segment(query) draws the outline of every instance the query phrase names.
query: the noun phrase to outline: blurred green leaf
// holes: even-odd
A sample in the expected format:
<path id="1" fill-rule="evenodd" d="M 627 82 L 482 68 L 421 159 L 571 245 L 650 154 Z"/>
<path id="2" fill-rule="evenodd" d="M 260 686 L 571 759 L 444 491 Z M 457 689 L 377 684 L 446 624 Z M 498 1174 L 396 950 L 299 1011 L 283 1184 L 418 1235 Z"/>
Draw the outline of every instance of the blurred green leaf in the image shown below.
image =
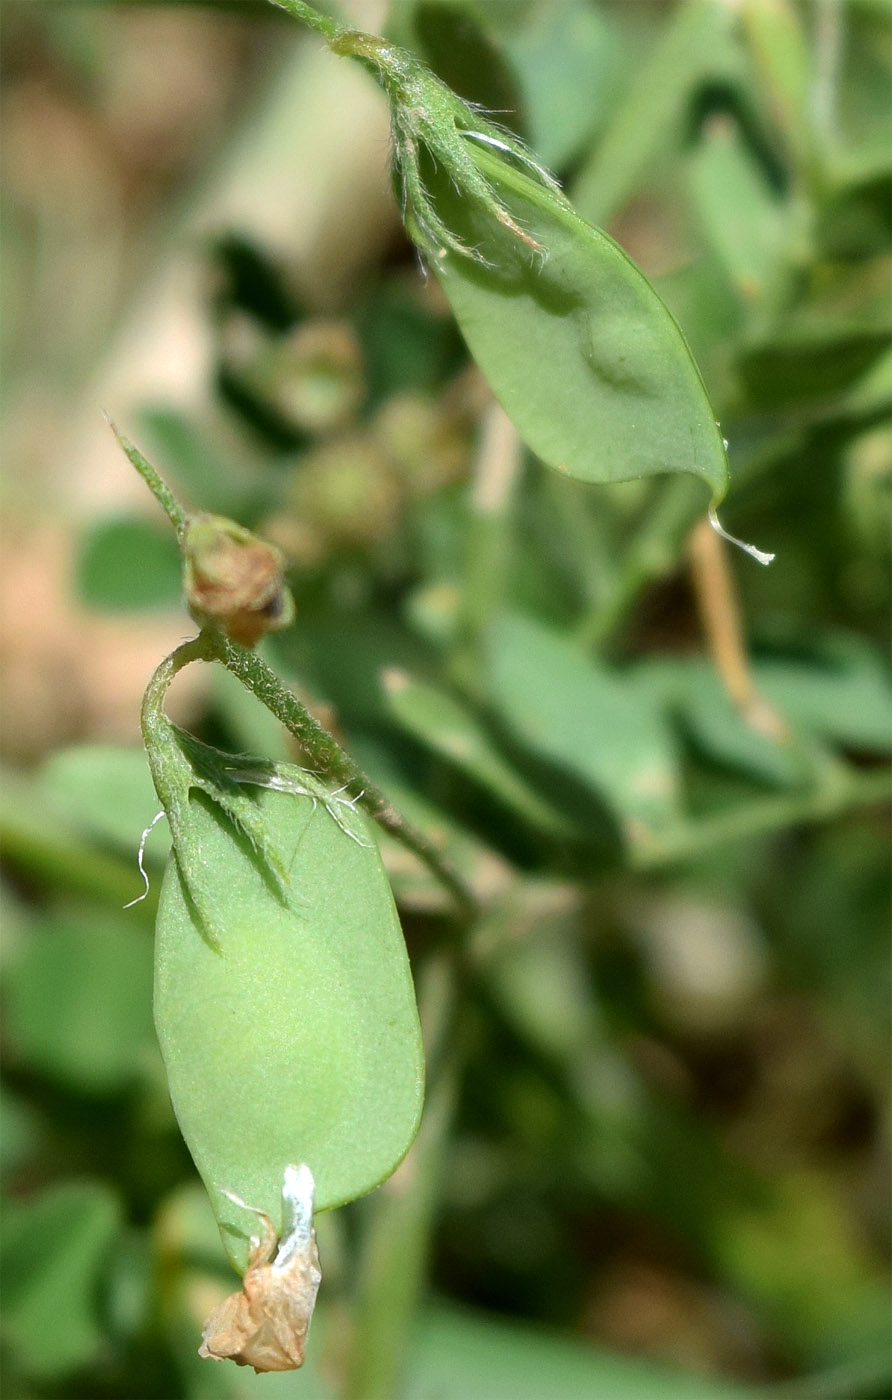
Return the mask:
<path id="1" fill-rule="evenodd" d="M 769 185 L 765 172 L 746 143 L 739 125 L 729 116 L 717 115 L 708 121 L 691 159 L 691 183 L 695 205 L 708 241 L 722 262 L 739 296 L 747 303 L 764 301 L 775 278 L 784 238 L 784 210 L 777 193 Z"/>
<path id="2" fill-rule="evenodd" d="M 572 829 L 572 824 L 535 792 L 503 756 L 481 722 L 470 709 L 442 689 L 414 680 L 404 672 L 391 669 L 383 674 L 383 684 L 390 712 L 403 728 L 452 762 L 481 784 L 525 820 L 552 833 L 565 834 Z"/>
<path id="3" fill-rule="evenodd" d="M 857 260 L 886 252 L 892 241 L 892 174 L 887 157 L 879 161 L 863 162 L 840 177 L 819 211 L 816 237 L 824 257 L 831 259 Z"/>
<path id="4" fill-rule="evenodd" d="M 892 747 L 892 677 L 882 655 L 854 637 L 830 634 L 812 639 L 811 647 L 798 656 L 756 657 L 752 666 L 757 693 L 769 702 L 792 728 L 790 742 L 776 741 L 746 722 L 728 696 L 713 666 L 706 661 L 672 658 L 643 662 L 638 669 L 641 684 L 677 713 L 693 740 L 707 755 L 769 783 L 785 786 L 806 781 L 821 750 L 801 741 L 811 736 L 865 753 L 886 754 Z"/>
<path id="5" fill-rule="evenodd" d="M 425 673 L 431 666 L 433 651 L 399 622 L 381 605 L 361 610 L 336 608 L 311 616 L 302 613 L 300 625 L 281 634 L 271 642 L 270 649 L 316 698 L 334 704 L 342 723 L 364 728 L 379 725 L 386 713 L 379 677 L 384 666 L 394 666 L 412 673 Z"/>
<path id="6" fill-rule="evenodd" d="M 809 767 L 798 750 L 787 743 L 780 742 L 746 722 L 729 696 L 712 664 L 706 661 L 669 658 L 644 662 L 638 669 L 639 681 L 652 693 L 661 695 L 668 710 L 677 714 L 685 731 L 700 751 L 712 760 L 747 773 L 763 782 L 784 787 L 801 782 L 808 776 Z"/>
<path id="7" fill-rule="evenodd" d="M 478 931 L 477 936 L 487 986 L 503 1012 L 525 1037 L 549 1058 L 568 1062 L 592 1044 L 599 1028 L 597 1002 L 580 943 L 579 912 L 568 890 L 529 887 L 523 891 L 523 909 L 498 907 Z M 495 943 L 495 951 L 487 954 L 489 941 Z"/>
<path id="8" fill-rule="evenodd" d="M 53 920 L 36 924 L 21 953 L 6 973 L 6 1027 L 10 1049 L 21 1062 L 74 1090 L 101 1094 L 120 1090 L 133 1081 L 156 1053 L 151 1013 L 153 949 L 146 932 L 128 927 L 126 914 L 116 921 L 99 920 L 86 924 Z"/>
<path id="9" fill-rule="evenodd" d="M 890 332 L 870 325 L 848 324 L 838 320 L 823 323 L 787 320 L 775 334 L 759 343 L 752 343 L 744 347 L 739 362 L 740 375 L 750 400 L 761 408 L 816 401 L 843 393 L 871 368 L 890 346 Z"/>
<path id="10" fill-rule="evenodd" d="M 426 306 L 417 287 L 401 279 L 385 279 L 370 287 L 355 309 L 356 325 L 362 346 L 370 399 L 375 404 L 402 390 L 429 390 L 437 387 L 466 360 L 466 354 L 452 317 L 445 315 L 435 315 Z"/>
<path id="11" fill-rule="evenodd" d="M 0 1170 L 5 1175 L 17 1169 L 30 1155 L 39 1141 L 38 1115 L 25 1099 L 13 1096 L 5 1086 L 0 1086 Z"/>
<path id="12" fill-rule="evenodd" d="M 869 1259 L 855 1229 L 844 1197 L 831 1180 L 805 1171 L 776 1176 L 763 1209 L 743 1206 L 728 1212 L 715 1237 L 727 1271 L 739 1289 L 758 1299 L 785 1340 L 816 1365 L 863 1358 L 865 1351 L 875 1354 L 887 1340 L 890 1293 L 884 1270 L 877 1268 Z"/>
<path id="13" fill-rule="evenodd" d="M 98 1313 L 98 1291 L 105 1264 L 119 1227 L 120 1209 L 114 1192 L 97 1183 L 60 1183 L 28 1203 L 6 1201 L 2 1226 L 4 1261 L 4 1298 L 2 1334 L 19 1369 L 44 1382 L 82 1366 L 94 1358 L 102 1347 L 103 1335 Z"/>
<path id="14" fill-rule="evenodd" d="M 888 753 L 892 747 L 892 678 L 883 656 L 855 638 L 829 636 L 803 661 L 761 660 L 754 666 L 758 689 L 794 724 L 851 749 L 868 753 Z"/>
<path id="15" fill-rule="evenodd" d="M 524 743 L 591 786 L 619 817 L 628 839 L 671 826 L 679 816 L 679 785 L 671 739 L 656 707 L 630 677 L 622 677 L 589 661 L 578 649 L 558 633 L 519 615 L 505 616 L 494 625 L 488 643 L 487 671 L 489 697 L 494 709 Z"/>
<path id="16" fill-rule="evenodd" d="M 83 541 L 77 567 L 77 590 L 80 598 L 87 606 L 107 611 L 153 610 L 175 606 L 181 598 L 181 565 L 179 549 L 174 534 L 168 527 L 135 517 L 99 521 L 90 527 Z"/>
<path id="17" fill-rule="evenodd" d="M 847 4 L 838 6 L 829 16 L 831 26 L 836 20 L 835 49 L 831 56 L 838 64 L 837 74 L 831 75 L 830 108 L 833 134 L 844 150 L 888 154 L 892 127 L 888 99 L 889 87 L 892 80 L 892 11 L 887 0 L 852 0 Z"/>
<path id="18" fill-rule="evenodd" d="M 531 146 L 546 166 L 558 170 L 581 153 L 587 140 L 606 119 L 617 84 L 616 71 L 620 57 L 620 44 L 605 12 L 581 0 L 542 0 L 533 7 L 526 23 L 511 23 L 505 37 L 507 50 L 514 61 L 522 84 Z"/>
<path id="19" fill-rule="evenodd" d="M 861 417 L 871 420 L 885 422 L 888 418 L 888 406 L 892 392 L 892 348 L 877 358 L 866 373 L 861 377 L 847 398 L 845 406 L 851 416 L 851 426 L 855 432 L 861 425 L 860 421 Z"/>
<path id="20" fill-rule="evenodd" d="M 255 523 L 259 509 L 268 504 L 273 494 L 268 470 L 256 463 L 239 462 L 214 442 L 209 432 L 174 408 L 157 405 L 142 407 L 138 416 L 140 431 L 159 460 L 169 468 L 172 483 L 187 507 L 234 518 L 249 527 Z"/>
<path id="21" fill-rule="evenodd" d="M 707 76 L 724 69 L 733 50 L 732 11 L 720 0 L 685 0 L 675 6 L 612 112 L 608 124 L 571 189 L 574 205 L 583 217 L 598 225 L 608 222 L 636 190 L 649 163 L 669 144 L 686 111 L 693 89 Z"/>
<path id="22" fill-rule="evenodd" d="M 413 1359 L 404 1393 L 406 1400 L 547 1400 L 581 1400 L 585 1397 L 603 1397 L 608 1400 L 637 1400 L 659 1396 L 661 1400 L 715 1400 L 719 1393 L 728 1400 L 751 1393 L 733 1382 L 704 1379 L 614 1355 L 539 1330 L 455 1310 L 438 1309 L 421 1318 Z"/>
<path id="23" fill-rule="evenodd" d="M 800 15 L 792 0 L 743 0 L 740 10 L 743 27 L 760 81 L 757 89 L 779 129 L 795 168 L 801 172 L 807 171 L 814 141 L 813 128 L 809 107 L 814 81 L 809 47 Z"/>
<path id="24" fill-rule="evenodd" d="M 29 779 L 7 769 L 0 784 L 0 834 L 5 858 L 14 869 L 22 871 L 54 891 L 76 891 L 119 909 L 140 893 L 141 882 L 136 861 L 139 839 L 134 825 L 134 843 L 126 860 L 122 856 L 98 849 L 95 839 L 91 835 L 78 832 L 41 788 L 40 780 Z M 142 923 L 154 912 L 155 898 L 152 892 L 130 915 Z"/>
<path id="25" fill-rule="evenodd" d="M 140 748 L 97 744 L 86 744 L 54 752 L 41 769 L 38 781 L 40 790 L 75 830 L 127 854 L 134 861 L 134 878 L 137 885 L 136 857 L 142 836 L 159 807 L 144 750 Z M 164 844 L 159 840 L 159 852 Z"/>

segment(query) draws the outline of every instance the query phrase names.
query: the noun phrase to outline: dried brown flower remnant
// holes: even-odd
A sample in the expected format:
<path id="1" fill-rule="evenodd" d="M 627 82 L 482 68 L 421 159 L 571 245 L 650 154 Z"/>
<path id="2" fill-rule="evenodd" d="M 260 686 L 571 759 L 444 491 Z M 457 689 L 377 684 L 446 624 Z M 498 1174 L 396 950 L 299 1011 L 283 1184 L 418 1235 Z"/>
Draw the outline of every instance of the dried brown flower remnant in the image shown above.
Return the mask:
<path id="1" fill-rule="evenodd" d="M 227 1192 L 231 1199 L 257 1215 L 264 1224 L 263 1238 L 253 1241 L 241 1292 L 231 1294 L 215 1309 L 205 1325 L 199 1355 L 216 1360 L 231 1359 L 239 1365 L 251 1365 L 257 1373 L 297 1369 L 303 1364 L 308 1333 L 321 1276 L 312 1218 L 314 1183 L 309 1167 L 286 1167 L 283 1188 L 283 1234 L 280 1242 L 270 1217 Z"/>
<path id="2" fill-rule="evenodd" d="M 199 625 L 213 625 L 241 645 L 252 646 L 265 634 L 289 625 L 294 615 L 293 600 L 284 580 L 284 559 L 279 549 L 226 518 L 208 515 L 196 515 L 189 518 L 183 543 L 185 564 L 184 588 L 189 608 Z"/>

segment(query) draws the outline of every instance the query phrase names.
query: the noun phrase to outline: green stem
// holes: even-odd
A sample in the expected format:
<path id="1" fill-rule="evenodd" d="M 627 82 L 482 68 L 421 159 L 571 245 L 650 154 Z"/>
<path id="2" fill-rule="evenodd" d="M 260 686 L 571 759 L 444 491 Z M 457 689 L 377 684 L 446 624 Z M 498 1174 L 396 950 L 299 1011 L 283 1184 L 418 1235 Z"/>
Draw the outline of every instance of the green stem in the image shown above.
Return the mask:
<path id="1" fill-rule="evenodd" d="M 478 691 L 482 643 L 491 621 L 502 610 L 511 566 L 514 541 L 514 506 L 521 465 L 521 445 L 516 430 L 500 405 L 492 401 L 484 417 L 480 444 L 474 465 L 464 552 L 464 567 L 460 611 L 449 667 L 451 678 L 471 695 Z"/>
<path id="2" fill-rule="evenodd" d="M 177 534 L 178 542 L 182 545 L 188 522 L 188 513 L 154 468 L 132 443 L 120 432 L 114 422 L 106 415 L 107 420 L 119 444 L 131 463 L 142 477 L 170 520 Z"/>
<path id="3" fill-rule="evenodd" d="M 329 16 L 324 15 L 302 0 L 271 0 L 274 4 L 325 37 L 330 43 L 344 27 Z"/>
<path id="4" fill-rule="evenodd" d="M 676 476 L 667 481 L 655 483 L 654 495 L 648 503 L 643 522 L 625 550 L 619 572 L 610 591 L 580 622 L 577 635 L 584 648 L 600 649 L 616 629 L 641 591 L 649 584 L 677 567 L 679 555 L 689 531 L 703 511 L 703 494 L 701 484 L 688 477 Z"/>
<path id="5" fill-rule="evenodd" d="M 404 819 L 387 797 L 365 774 L 263 660 L 251 651 L 225 638 L 221 633 L 205 631 L 193 642 L 185 644 L 169 657 L 170 675 L 161 667 L 152 682 L 166 687 L 173 675 L 192 659 L 217 660 L 255 695 L 288 730 L 309 756 L 317 772 L 342 785 L 374 820 L 415 854 L 450 892 L 464 917 L 472 915 L 476 908 L 476 897 L 427 836 Z"/>
<path id="6" fill-rule="evenodd" d="M 182 644 L 161 662 L 152 675 L 143 698 L 141 710 L 141 728 L 145 747 L 150 757 L 169 743 L 169 731 L 163 713 L 163 703 L 170 685 L 176 675 L 186 666 L 196 660 L 214 660 L 214 654 L 209 644 L 209 633 L 203 632 L 195 638 Z"/>
<path id="7" fill-rule="evenodd" d="M 814 45 L 814 75 L 812 97 L 812 111 L 814 124 L 827 151 L 834 152 L 839 144 L 838 104 L 839 100 L 840 72 L 843 54 L 845 17 L 839 0 L 818 0 Z"/>
<path id="8" fill-rule="evenodd" d="M 451 1127 L 463 1054 L 463 1037 L 456 1034 L 458 975 L 454 961 L 445 954 L 429 959 L 419 981 L 419 1005 L 428 1069 L 428 1086 L 423 1120 L 417 1137 L 405 1161 L 368 1203 L 369 1217 L 364 1237 L 349 1368 L 345 1390 L 346 1400 L 393 1400 L 398 1393 L 412 1326 L 425 1276 L 429 1244 L 439 1190 L 445 1149 Z"/>
<path id="9" fill-rule="evenodd" d="M 604 600 L 611 596 L 619 565 L 609 526 L 611 507 L 605 494 L 591 493 L 588 485 L 554 472 L 549 472 L 543 476 L 543 486 L 559 518 L 559 529 L 568 541 L 567 555 L 575 577 L 574 581 L 582 596 L 585 606 L 580 627 L 584 639 L 588 620 L 596 615 Z"/>
<path id="10" fill-rule="evenodd" d="M 889 800 L 892 790 L 889 771 L 854 774 L 834 768 L 827 781 L 806 793 L 764 798 L 747 806 L 692 822 L 664 836 L 655 836 L 630 852 L 630 863 L 633 869 L 648 870 L 700 857 L 723 843 L 767 835 L 787 827 L 836 818 L 853 809 Z"/>

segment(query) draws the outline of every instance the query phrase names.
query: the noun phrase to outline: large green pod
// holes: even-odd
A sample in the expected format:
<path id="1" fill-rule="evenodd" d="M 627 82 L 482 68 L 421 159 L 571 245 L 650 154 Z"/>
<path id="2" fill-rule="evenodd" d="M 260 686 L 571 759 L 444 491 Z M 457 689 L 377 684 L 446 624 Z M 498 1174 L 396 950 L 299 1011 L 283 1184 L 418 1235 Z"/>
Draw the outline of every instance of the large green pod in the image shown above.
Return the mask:
<path id="1" fill-rule="evenodd" d="M 284 895 L 253 842 L 205 795 L 194 788 L 189 798 L 190 850 L 200 850 L 203 918 L 199 917 L 173 855 L 164 880 L 157 923 L 155 1019 L 177 1119 L 210 1195 L 231 1259 L 243 1271 L 253 1219 L 225 1193 L 231 1192 L 278 1221 L 285 1167 L 306 1162 L 315 1177 L 317 1210 L 335 1206 L 372 1189 L 396 1167 L 415 1135 L 423 1098 L 423 1055 L 410 971 L 394 903 L 370 825 L 361 813 L 349 810 L 349 829 L 332 815 L 332 803 L 291 792 L 255 790 L 266 841 L 279 853 L 289 876 Z"/>

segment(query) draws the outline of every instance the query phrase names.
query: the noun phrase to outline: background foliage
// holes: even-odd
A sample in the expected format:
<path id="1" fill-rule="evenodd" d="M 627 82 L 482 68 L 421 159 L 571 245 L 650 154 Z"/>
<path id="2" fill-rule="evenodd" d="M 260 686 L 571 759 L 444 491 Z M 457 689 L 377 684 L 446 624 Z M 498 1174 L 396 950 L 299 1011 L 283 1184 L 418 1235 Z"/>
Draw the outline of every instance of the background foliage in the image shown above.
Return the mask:
<path id="1" fill-rule="evenodd" d="M 605 224 L 654 281 L 693 345 L 731 448 L 727 526 L 779 555 L 771 570 L 732 560 L 758 691 L 786 728 L 748 723 L 723 690 L 699 620 L 705 584 L 690 568 L 685 539 L 704 501 L 696 483 L 660 480 L 587 488 L 526 460 L 469 362 L 436 285 L 421 278 L 388 191 L 386 113 L 372 84 L 272 10 L 248 0 L 202 6 L 7 0 L 4 54 L 5 546 L 3 555 L 4 755 L 4 1393 L 9 1396 L 371 1396 L 349 1366 L 351 1302 L 375 1269 L 361 1243 L 387 1208 L 405 1248 L 427 1254 L 430 1284 L 402 1361 L 406 1397 L 887 1397 L 888 827 L 879 801 L 890 740 L 890 685 L 884 655 L 889 595 L 889 7 L 883 0 L 683 0 L 682 4 L 581 0 L 397 0 L 388 13 L 357 4 L 356 21 L 415 47 L 457 90 L 515 122 L 590 219 Z M 149 840 L 150 898 L 122 914 L 139 889 L 134 852 L 157 806 L 137 741 L 138 698 L 156 660 L 186 634 L 175 545 L 101 425 L 99 407 L 110 409 L 192 503 L 268 533 L 291 556 L 299 621 L 265 653 L 413 818 L 441 837 L 486 904 L 465 958 L 461 1027 L 448 1094 L 431 1102 L 430 1202 L 408 1221 L 388 1191 L 319 1221 L 326 1284 L 305 1372 L 261 1379 L 196 1358 L 199 1324 L 232 1276 L 171 1112 L 151 1024 L 151 923 L 165 839 Z M 173 707 L 190 728 L 226 748 L 287 756 L 280 729 L 224 675 L 182 681 Z M 385 844 L 412 959 L 422 969 L 449 931 L 448 900 L 406 854 Z"/>

